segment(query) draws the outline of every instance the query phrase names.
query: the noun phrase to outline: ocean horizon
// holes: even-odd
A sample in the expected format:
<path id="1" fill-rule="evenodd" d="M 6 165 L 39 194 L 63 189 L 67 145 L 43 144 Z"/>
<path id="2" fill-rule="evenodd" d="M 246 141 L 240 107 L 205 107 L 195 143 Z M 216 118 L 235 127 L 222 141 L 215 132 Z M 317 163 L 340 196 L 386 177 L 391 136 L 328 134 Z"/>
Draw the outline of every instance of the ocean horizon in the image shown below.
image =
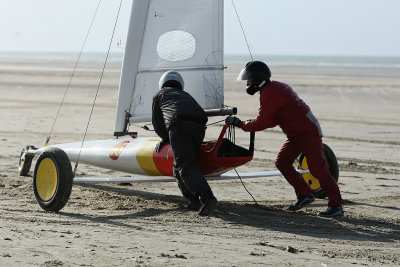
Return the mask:
<path id="1" fill-rule="evenodd" d="M 253 55 L 253 60 L 260 60 L 266 62 L 269 66 L 296 67 L 320 67 L 363 68 L 389 68 L 400 69 L 400 57 L 378 56 L 358 56 L 315 55 Z M 75 62 L 78 58 L 79 52 L 6 52 L 2 51 L 0 54 L 0 62 L 16 62 L 33 63 L 46 62 L 50 63 L 55 62 Z M 224 54 L 224 65 L 242 65 L 251 60 L 250 55 L 230 54 Z M 91 52 L 84 52 L 80 58 L 80 62 L 104 62 L 107 53 Z M 123 53 L 113 52 L 109 54 L 108 63 L 115 63 L 122 62 L 123 58 Z"/>

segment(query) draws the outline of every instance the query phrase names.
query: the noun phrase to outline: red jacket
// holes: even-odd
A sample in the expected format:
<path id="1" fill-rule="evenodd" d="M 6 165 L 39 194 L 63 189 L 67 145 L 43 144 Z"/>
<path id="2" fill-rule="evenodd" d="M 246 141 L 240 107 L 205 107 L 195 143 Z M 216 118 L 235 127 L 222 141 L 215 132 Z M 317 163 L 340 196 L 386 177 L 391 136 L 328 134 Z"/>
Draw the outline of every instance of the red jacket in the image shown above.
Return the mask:
<path id="1" fill-rule="evenodd" d="M 260 91 L 260 105 L 257 116 L 254 120 L 242 121 L 239 126 L 245 131 L 260 131 L 268 128 L 272 128 L 278 125 L 282 128 L 283 132 L 289 137 L 296 136 L 313 131 L 317 131 L 321 137 L 322 135 L 318 121 L 311 112 L 310 108 L 305 103 L 289 85 L 277 81 L 273 81 L 263 86 Z"/>

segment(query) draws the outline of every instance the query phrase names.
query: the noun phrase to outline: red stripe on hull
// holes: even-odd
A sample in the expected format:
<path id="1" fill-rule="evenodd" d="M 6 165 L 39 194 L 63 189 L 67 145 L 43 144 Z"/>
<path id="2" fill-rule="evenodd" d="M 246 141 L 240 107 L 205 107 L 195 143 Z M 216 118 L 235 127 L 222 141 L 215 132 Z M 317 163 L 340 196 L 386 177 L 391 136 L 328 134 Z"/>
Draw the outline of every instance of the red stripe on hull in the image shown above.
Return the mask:
<path id="1" fill-rule="evenodd" d="M 226 140 L 223 140 L 223 136 L 227 128 L 225 124 L 217 141 L 203 142 L 198 157 L 198 166 L 203 175 L 208 176 L 213 176 L 218 175 L 245 164 L 253 159 L 253 155 L 247 152 L 250 152 L 243 148 L 239 148 L 243 150 L 239 156 L 237 151 L 235 154 L 233 147 L 238 147 Z M 174 158 L 171 146 L 168 144 L 163 146 L 159 153 L 153 151 L 153 158 L 156 168 L 164 175 L 169 176 L 173 176 L 173 164 Z M 222 153 L 222 149 L 221 145 L 223 141 L 230 146 L 230 153 Z"/>
<path id="2" fill-rule="evenodd" d="M 159 171 L 162 175 L 169 176 L 173 176 L 173 170 L 172 170 L 174 158 L 171 146 L 170 144 L 166 144 L 168 145 L 164 145 L 158 153 L 154 151 L 153 154 L 153 158 L 155 165 Z"/>

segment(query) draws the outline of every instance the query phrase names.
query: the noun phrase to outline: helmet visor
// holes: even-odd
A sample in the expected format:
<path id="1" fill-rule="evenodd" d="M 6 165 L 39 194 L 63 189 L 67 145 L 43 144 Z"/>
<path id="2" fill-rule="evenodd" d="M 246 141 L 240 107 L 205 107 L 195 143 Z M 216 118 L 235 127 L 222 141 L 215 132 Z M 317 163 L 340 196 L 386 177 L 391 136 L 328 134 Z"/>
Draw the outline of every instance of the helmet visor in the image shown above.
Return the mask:
<path id="1" fill-rule="evenodd" d="M 243 68 L 240 72 L 237 78 L 237 81 L 247 80 L 252 79 L 252 73 L 247 70 L 245 69 L 247 68 Z"/>

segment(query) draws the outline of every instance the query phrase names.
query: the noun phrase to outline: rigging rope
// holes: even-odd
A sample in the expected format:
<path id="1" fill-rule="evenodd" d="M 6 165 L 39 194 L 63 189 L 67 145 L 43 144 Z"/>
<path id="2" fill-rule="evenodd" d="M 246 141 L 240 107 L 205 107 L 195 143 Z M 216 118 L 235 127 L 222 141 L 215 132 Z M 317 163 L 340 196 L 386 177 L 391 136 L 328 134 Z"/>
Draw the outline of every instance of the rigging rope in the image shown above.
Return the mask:
<path id="1" fill-rule="evenodd" d="M 237 171 L 235 167 L 234 170 L 236 173 L 242 185 L 248 194 L 252 197 L 255 207 L 263 210 L 272 211 L 276 211 L 277 209 L 266 207 L 259 204 L 258 203 L 254 197 L 246 187 L 238 172 Z"/>
<path id="2" fill-rule="evenodd" d="M 232 5 L 234 9 L 244 37 L 248 50 L 250 56 L 252 61 L 254 60 L 252 55 L 251 51 L 245 32 L 238 13 L 235 5 L 233 0 L 231 0 Z M 235 167 L 234 170 L 236 173 L 242 185 L 248 194 L 252 197 L 253 201 L 255 204 L 255 206 L 263 209 L 257 202 L 254 197 L 249 191 L 246 187 L 241 178 L 239 174 L 236 169 Z M 228 133 L 228 139 L 232 141 L 232 139 L 234 144 L 235 142 L 235 135 L 234 126 L 232 126 L 232 130 L 230 126 Z"/>
<path id="3" fill-rule="evenodd" d="M 243 182 L 239 174 L 236 169 L 235 167 L 234 170 L 236 173 L 238 177 L 239 178 L 242 185 L 247 192 L 252 198 L 256 206 L 259 206 L 257 202 L 253 196 L 246 187 Z"/>
<path id="4" fill-rule="evenodd" d="M 211 123 L 205 125 L 208 126 L 213 125 L 218 123 L 223 122 L 226 120 L 225 119 Z"/>
<path id="5" fill-rule="evenodd" d="M 65 91 L 61 102 L 59 107 L 55 118 L 48 136 L 47 138 L 44 146 L 47 146 L 50 140 L 54 127 L 59 115 L 60 111 L 65 99 L 67 93 L 71 84 L 73 78 L 75 74 L 77 66 L 80 60 L 83 50 L 85 46 L 94 21 L 97 15 L 98 10 L 102 0 L 99 0 L 99 1 L 92 19 L 88 30 L 82 46 L 79 54 L 74 66 L 73 71 L 71 75 Z"/>
<path id="6" fill-rule="evenodd" d="M 143 129 L 149 131 L 155 131 L 151 129 L 146 125 L 150 125 L 148 124 L 146 124 L 143 126 L 132 124 L 130 125 L 132 125 Z M 206 124 L 206 127 L 212 125 L 222 122 L 226 121 L 225 120 L 224 118 L 223 120 L 217 121 L 212 123 Z"/>
<path id="7" fill-rule="evenodd" d="M 147 126 L 151 124 L 146 124 L 142 126 L 141 125 L 133 124 L 129 124 L 136 127 L 141 128 L 147 131 L 156 131 L 151 129 Z M 128 126 L 129 128 L 129 125 Z M 129 132 L 129 129 L 128 130 Z"/>
<path id="8" fill-rule="evenodd" d="M 244 37 L 249 53 L 252 61 L 253 61 L 253 58 L 250 48 L 245 32 L 243 27 L 238 13 L 235 5 L 233 1 L 234 0 L 231 0 L 232 4 L 236 14 L 238 20 Z"/>
<path id="9" fill-rule="evenodd" d="M 88 121 L 84 135 L 79 152 L 77 160 L 75 164 L 73 175 L 75 176 L 82 149 L 87 133 L 87 132 L 90 122 L 93 112 L 94 108 L 97 98 L 100 87 L 103 77 L 105 69 L 107 63 L 115 32 L 116 27 L 118 20 L 122 4 L 122 0 L 120 2 L 120 3 L 115 22 L 113 30 L 108 49 L 106 57 L 103 66 L 102 71 L 97 88 L 94 100 L 92 106 Z"/>

